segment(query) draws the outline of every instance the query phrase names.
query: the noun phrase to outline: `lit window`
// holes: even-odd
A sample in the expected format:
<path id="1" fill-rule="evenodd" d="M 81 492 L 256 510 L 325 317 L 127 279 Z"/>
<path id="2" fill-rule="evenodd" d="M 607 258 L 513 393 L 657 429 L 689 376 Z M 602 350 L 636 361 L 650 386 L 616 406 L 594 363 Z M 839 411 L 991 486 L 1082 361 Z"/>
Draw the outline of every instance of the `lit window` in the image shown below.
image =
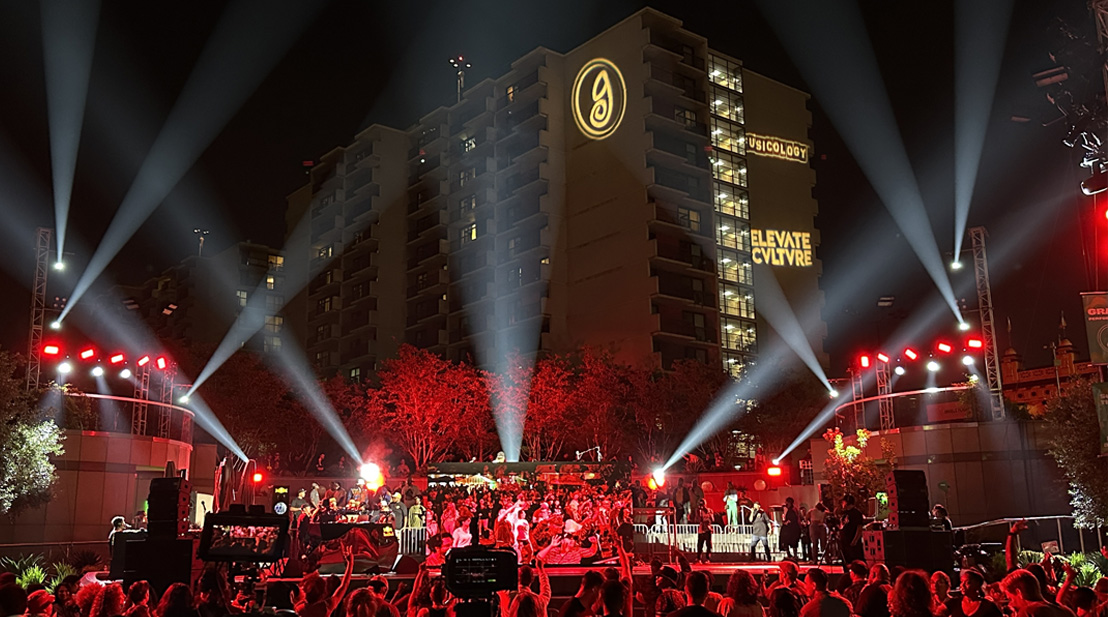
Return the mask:
<path id="1" fill-rule="evenodd" d="M 462 228 L 460 231 L 460 243 L 464 245 L 477 239 L 478 235 L 477 227 L 476 223 L 470 223 Z"/>
<path id="2" fill-rule="evenodd" d="M 266 309 L 272 312 L 278 312 L 284 305 L 284 296 L 277 294 L 268 294 L 266 297 Z"/>
<path id="3" fill-rule="evenodd" d="M 463 153 L 468 153 L 476 147 L 476 141 L 475 137 L 462 137 L 461 142 L 461 148 Z"/>
<path id="4" fill-rule="evenodd" d="M 349 370 L 348 376 L 351 381 L 360 381 L 361 377 L 361 367 L 356 367 Z"/>
<path id="5" fill-rule="evenodd" d="M 694 232 L 699 232 L 701 229 L 701 216 L 699 211 L 688 208 L 679 207 L 677 215 L 678 221 L 680 225 L 689 229 Z"/>
<path id="6" fill-rule="evenodd" d="M 317 326 L 316 335 L 315 337 L 317 342 L 329 338 L 330 334 L 330 325 L 325 324 Z"/>
<path id="7" fill-rule="evenodd" d="M 269 270 L 274 271 L 279 271 L 283 270 L 284 259 L 283 256 L 277 255 L 269 255 L 268 262 Z"/>
<path id="8" fill-rule="evenodd" d="M 465 197 L 460 200 L 460 210 L 462 214 L 475 210 L 476 204 L 476 195 L 471 195 L 466 197 Z"/>
<path id="9" fill-rule="evenodd" d="M 275 277 L 272 275 L 267 275 L 266 280 L 266 286 L 267 290 L 271 290 L 275 289 Z"/>
<path id="10" fill-rule="evenodd" d="M 280 333 L 283 325 L 283 316 L 271 315 L 265 317 L 265 329 L 270 332 L 275 333 Z"/>
<path id="11" fill-rule="evenodd" d="M 466 185 L 466 183 L 474 179 L 476 175 L 476 169 L 471 167 L 463 170 L 459 172 L 459 187 L 462 187 Z"/>
<path id="12" fill-rule="evenodd" d="M 264 351 L 268 353 L 278 351 L 281 349 L 281 336 L 265 336 L 264 341 Z"/>
<path id="13" fill-rule="evenodd" d="M 247 291 L 243 290 L 236 291 L 236 296 L 238 300 L 239 306 L 244 307 L 247 305 L 248 299 L 248 295 Z"/>
<path id="14" fill-rule="evenodd" d="M 514 84 L 510 85 L 506 88 L 506 97 L 509 103 L 515 100 L 516 90 L 517 92 L 517 88 Z"/>
<path id="15" fill-rule="evenodd" d="M 331 245 L 328 245 L 317 250 L 317 258 L 330 258 L 333 254 L 333 249 Z"/>
<path id="16" fill-rule="evenodd" d="M 674 113 L 675 120 L 687 127 L 694 127 L 697 123 L 695 111 L 677 106 Z"/>

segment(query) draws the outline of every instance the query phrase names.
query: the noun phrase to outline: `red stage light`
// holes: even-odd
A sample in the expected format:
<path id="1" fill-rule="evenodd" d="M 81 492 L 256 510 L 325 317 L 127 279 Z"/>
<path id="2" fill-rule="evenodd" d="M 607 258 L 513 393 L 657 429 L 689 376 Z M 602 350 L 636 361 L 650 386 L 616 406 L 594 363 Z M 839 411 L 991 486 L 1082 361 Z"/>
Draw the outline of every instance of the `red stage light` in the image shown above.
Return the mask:
<path id="1" fill-rule="evenodd" d="M 95 349 L 91 348 L 86 348 L 88 349 L 83 350 L 79 353 L 79 357 L 83 360 L 87 360 L 92 358 L 96 355 Z"/>
<path id="2" fill-rule="evenodd" d="M 254 483 L 258 483 L 262 482 L 263 478 L 263 474 L 259 472 L 253 473 L 252 480 Z"/>
<path id="3" fill-rule="evenodd" d="M 908 358 L 912 360 L 916 360 L 919 354 L 910 348 L 906 348 L 904 351 L 904 355 Z"/>
<path id="4" fill-rule="evenodd" d="M 774 465 L 767 467 L 766 472 L 768 476 L 777 477 L 781 476 L 783 472 L 782 467 Z"/>
<path id="5" fill-rule="evenodd" d="M 137 361 L 137 365 L 140 367 L 144 366 L 151 361 L 149 356 L 144 356 Z"/>
<path id="6" fill-rule="evenodd" d="M 983 341 L 980 339 L 972 338 L 967 341 L 967 346 L 971 348 L 979 349 L 983 348 Z"/>
<path id="7" fill-rule="evenodd" d="M 156 361 L 156 365 L 159 370 L 164 370 L 167 365 L 167 360 L 163 357 L 158 357 Z"/>
<path id="8" fill-rule="evenodd" d="M 878 360 L 884 363 L 888 363 L 890 359 L 889 356 L 888 356 L 883 353 L 878 353 L 876 356 Z"/>
<path id="9" fill-rule="evenodd" d="M 124 354 L 121 353 L 110 356 L 109 360 L 111 364 L 119 364 L 125 360 Z"/>
<path id="10" fill-rule="evenodd" d="M 941 342 L 936 345 L 939 352 L 946 353 L 950 353 L 953 348 L 949 343 Z"/>
<path id="11" fill-rule="evenodd" d="M 869 368 L 871 363 L 870 357 L 867 355 L 863 355 L 859 357 L 859 364 L 861 368 Z"/>
<path id="12" fill-rule="evenodd" d="M 45 355 L 60 355 L 60 347 L 57 345 L 47 345 L 43 347 L 42 353 Z"/>

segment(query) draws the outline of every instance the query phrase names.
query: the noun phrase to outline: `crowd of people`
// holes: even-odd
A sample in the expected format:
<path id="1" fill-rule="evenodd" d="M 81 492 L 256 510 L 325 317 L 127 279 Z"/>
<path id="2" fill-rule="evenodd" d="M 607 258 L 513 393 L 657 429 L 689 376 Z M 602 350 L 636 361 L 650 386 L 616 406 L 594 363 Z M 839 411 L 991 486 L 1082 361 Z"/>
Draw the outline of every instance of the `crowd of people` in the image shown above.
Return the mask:
<path id="1" fill-rule="evenodd" d="M 713 585 L 713 574 L 696 568 L 680 553 L 676 567 L 652 560 L 648 575 L 633 577 L 630 555 L 617 545 L 618 566 L 585 571 L 575 594 L 554 608 L 546 554 L 540 553 L 529 564 L 519 565 L 517 589 L 496 593 L 500 615 L 507 617 L 631 617 L 636 614 L 645 617 L 961 617 L 1103 617 L 1108 614 L 1108 577 L 1102 578 L 1091 588 L 1074 585 L 1074 569 L 1059 561 L 1062 574 L 1056 578 L 1052 559 L 1014 568 L 1014 551 L 1008 551 L 1010 570 L 1002 580 L 989 584 L 983 572 L 969 567 L 960 571 L 955 586 L 947 574 L 852 561 L 837 575 L 816 566 L 805 570 L 790 560 L 756 573 L 738 567 L 722 585 Z M 409 590 L 405 584 L 391 585 L 384 576 L 373 576 L 363 588 L 351 590 L 353 551 L 344 550 L 345 571 L 341 577 L 324 578 L 315 573 L 305 576 L 293 590 L 271 585 L 261 594 L 231 593 L 224 570 L 207 569 L 191 587 L 181 583 L 172 584 L 159 597 L 145 580 L 130 585 L 87 583 L 74 575 L 62 581 L 50 594 L 43 586 L 19 587 L 11 575 L 0 575 L 0 615 L 38 617 L 210 617 L 259 612 L 263 606 L 289 606 L 300 617 L 446 617 L 469 615 L 434 568 L 424 563 Z M 1022 528 L 1018 522 L 1010 532 L 1017 535 Z"/>

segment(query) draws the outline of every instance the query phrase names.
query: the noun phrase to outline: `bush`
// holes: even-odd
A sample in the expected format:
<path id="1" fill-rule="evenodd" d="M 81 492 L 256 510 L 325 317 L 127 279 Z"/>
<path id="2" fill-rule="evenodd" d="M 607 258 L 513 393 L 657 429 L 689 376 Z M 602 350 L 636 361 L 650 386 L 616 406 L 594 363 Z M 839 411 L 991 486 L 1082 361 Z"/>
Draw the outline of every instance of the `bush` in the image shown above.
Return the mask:
<path id="1" fill-rule="evenodd" d="M 78 570 L 66 562 L 56 562 L 51 565 L 54 575 L 47 584 L 47 590 L 52 594 L 60 582 L 68 576 L 78 574 Z"/>
<path id="2" fill-rule="evenodd" d="M 16 574 L 17 576 L 32 566 L 41 566 L 43 561 L 43 555 L 33 553 L 31 554 L 25 554 L 18 557 L 6 557 L 0 558 L 0 567 L 3 571 Z"/>
<path id="3" fill-rule="evenodd" d="M 47 577 L 46 569 L 38 565 L 31 565 L 18 574 L 16 582 L 19 586 L 26 588 L 30 585 L 45 584 Z"/>
<path id="4" fill-rule="evenodd" d="M 99 569 L 102 562 L 102 558 L 100 554 L 90 550 L 75 551 L 69 558 L 69 563 L 76 571 L 76 573 L 81 573 L 89 569 Z"/>

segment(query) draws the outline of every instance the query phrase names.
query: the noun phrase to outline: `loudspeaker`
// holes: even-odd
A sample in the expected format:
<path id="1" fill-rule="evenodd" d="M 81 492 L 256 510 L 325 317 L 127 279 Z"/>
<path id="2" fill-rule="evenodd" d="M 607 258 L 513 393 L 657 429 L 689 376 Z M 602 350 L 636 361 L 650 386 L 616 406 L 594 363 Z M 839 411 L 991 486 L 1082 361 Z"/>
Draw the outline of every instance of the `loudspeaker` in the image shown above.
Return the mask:
<path id="1" fill-rule="evenodd" d="M 125 587 L 138 580 L 147 580 L 160 593 L 165 591 L 172 583 L 180 582 L 191 586 L 194 571 L 198 571 L 202 565 L 195 557 L 195 541 L 191 538 L 176 539 L 124 538 L 117 536 L 113 548 L 111 575 L 113 579 L 122 579 Z"/>
<path id="2" fill-rule="evenodd" d="M 917 568 L 929 571 L 939 570 L 950 572 L 954 566 L 953 539 L 951 532 L 924 530 L 884 530 L 884 531 L 863 531 L 863 550 L 864 558 L 868 565 L 883 563 L 889 567 L 900 566 L 907 568 Z"/>
<path id="3" fill-rule="evenodd" d="M 893 470 L 886 477 L 886 486 L 889 513 L 887 529 L 928 529 L 930 520 L 930 505 L 926 477 L 922 470 Z"/>
<path id="4" fill-rule="evenodd" d="M 418 574 L 420 564 L 413 557 L 406 555 L 401 555 L 393 567 L 393 572 L 397 574 Z"/>
<path id="5" fill-rule="evenodd" d="M 148 510 L 148 529 L 150 537 L 156 539 L 172 539 L 188 532 L 190 499 L 192 487 L 188 480 L 178 477 L 152 479 L 150 485 L 150 491 L 147 502 Z"/>

